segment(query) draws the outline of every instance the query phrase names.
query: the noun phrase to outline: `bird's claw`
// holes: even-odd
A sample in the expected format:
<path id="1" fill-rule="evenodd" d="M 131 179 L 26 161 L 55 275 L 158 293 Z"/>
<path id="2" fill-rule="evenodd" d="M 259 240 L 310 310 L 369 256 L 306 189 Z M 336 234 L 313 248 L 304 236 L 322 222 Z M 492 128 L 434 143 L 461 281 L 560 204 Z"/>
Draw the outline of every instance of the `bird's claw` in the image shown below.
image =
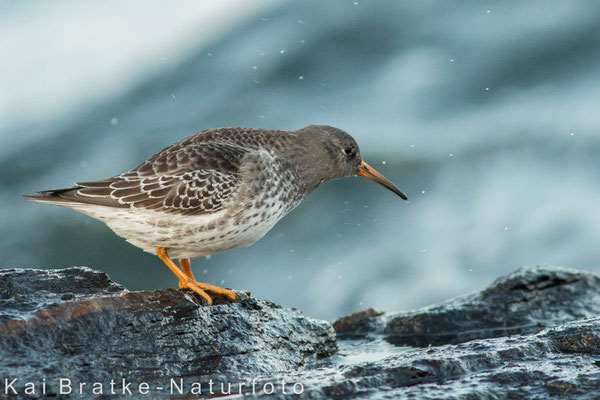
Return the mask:
<path id="1" fill-rule="evenodd" d="M 206 300 L 208 305 L 212 305 L 212 298 L 205 291 L 209 291 L 214 293 L 226 295 L 235 301 L 236 299 L 235 293 L 232 290 L 223 288 L 205 283 L 198 282 L 192 279 L 184 280 L 179 280 L 179 288 L 186 288 L 192 290 L 197 293 L 201 296 Z"/>

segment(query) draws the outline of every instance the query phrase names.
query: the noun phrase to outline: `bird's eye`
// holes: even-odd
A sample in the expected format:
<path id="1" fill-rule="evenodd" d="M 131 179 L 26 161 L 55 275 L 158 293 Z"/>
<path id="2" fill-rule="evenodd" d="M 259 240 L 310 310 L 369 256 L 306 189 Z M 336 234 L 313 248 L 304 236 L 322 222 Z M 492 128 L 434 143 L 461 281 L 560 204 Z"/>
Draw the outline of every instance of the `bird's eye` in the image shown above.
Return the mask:
<path id="1" fill-rule="evenodd" d="M 353 153 L 353 149 L 351 147 L 347 147 L 344 149 L 344 153 L 348 155 L 354 154 Z"/>

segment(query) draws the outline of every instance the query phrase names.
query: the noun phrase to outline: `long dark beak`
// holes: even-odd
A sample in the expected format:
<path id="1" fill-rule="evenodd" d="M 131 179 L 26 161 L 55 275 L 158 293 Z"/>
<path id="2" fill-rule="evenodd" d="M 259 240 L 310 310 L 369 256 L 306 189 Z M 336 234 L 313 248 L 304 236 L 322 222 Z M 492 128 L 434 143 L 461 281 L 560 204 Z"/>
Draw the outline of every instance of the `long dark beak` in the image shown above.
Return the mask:
<path id="1" fill-rule="evenodd" d="M 391 182 L 386 178 L 363 161 L 361 163 L 357 169 L 357 175 L 365 177 L 383 186 L 391 191 L 395 193 L 403 199 L 408 200 L 407 196 L 398 188 Z"/>

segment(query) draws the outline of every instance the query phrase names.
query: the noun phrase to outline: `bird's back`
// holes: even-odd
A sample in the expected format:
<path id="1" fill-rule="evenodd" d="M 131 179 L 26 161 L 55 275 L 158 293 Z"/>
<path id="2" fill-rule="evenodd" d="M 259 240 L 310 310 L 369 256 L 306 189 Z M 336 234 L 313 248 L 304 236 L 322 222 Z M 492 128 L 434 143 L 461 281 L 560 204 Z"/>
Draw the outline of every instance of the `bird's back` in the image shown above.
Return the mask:
<path id="1" fill-rule="evenodd" d="M 224 200 L 228 197 L 239 182 L 240 169 L 244 155 L 257 151 L 272 141 L 272 137 L 283 136 L 288 132 L 241 128 L 219 128 L 200 132 L 171 145 L 160 151 L 133 169 L 113 177 L 97 181 L 79 182 L 74 187 L 41 191 L 36 195 L 27 195 L 31 200 L 53 203 L 68 207 L 74 203 L 81 203 L 124 208 L 134 207 L 169 212 L 182 212 L 194 214 L 217 211 Z"/>

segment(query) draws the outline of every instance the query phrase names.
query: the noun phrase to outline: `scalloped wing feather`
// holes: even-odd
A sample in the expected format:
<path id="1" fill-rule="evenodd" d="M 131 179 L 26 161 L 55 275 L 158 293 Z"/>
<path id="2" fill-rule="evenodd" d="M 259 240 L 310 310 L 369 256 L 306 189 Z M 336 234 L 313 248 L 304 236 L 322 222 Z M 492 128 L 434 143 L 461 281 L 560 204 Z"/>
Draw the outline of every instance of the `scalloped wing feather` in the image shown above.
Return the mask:
<path id="1" fill-rule="evenodd" d="M 236 191 L 240 182 L 239 171 L 243 158 L 249 150 L 231 144 L 214 142 L 186 146 L 182 148 L 166 148 L 137 167 L 116 177 L 98 181 L 77 183 L 78 187 L 60 194 L 64 200 L 69 201 L 118 207 L 133 207 L 170 213 L 175 212 L 187 215 L 192 215 L 217 212 L 223 207 Z"/>

